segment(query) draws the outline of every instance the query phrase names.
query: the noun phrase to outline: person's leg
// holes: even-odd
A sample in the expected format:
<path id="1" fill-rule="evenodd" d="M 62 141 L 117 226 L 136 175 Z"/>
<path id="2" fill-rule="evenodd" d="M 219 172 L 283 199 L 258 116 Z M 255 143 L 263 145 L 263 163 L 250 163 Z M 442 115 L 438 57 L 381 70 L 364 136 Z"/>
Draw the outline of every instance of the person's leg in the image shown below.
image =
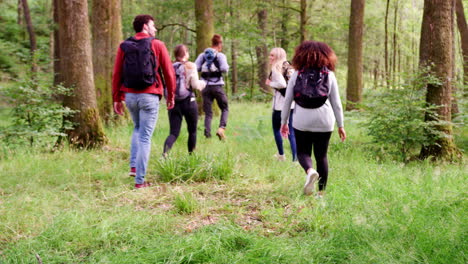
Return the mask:
<path id="1" fill-rule="evenodd" d="M 313 193 L 316 180 L 318 179 L 319 175 L 312 167 L 312 162 L 311 157 L 312 147 L 311 132 L 306 132 L 294 129 L 297 145 L 297 154 L 298 160 L 300 164 L 303 168 L 306 173 L 304 188 L 303 190 L 305 195 L 309 195 Z"/>
<path id="2" fill-rule="evenodd" d="M 188 137 L 188 152 L 191 153 L 193 152 L 196 146 L 197 137 L 197 133 L 198 111 L 198 106 L 196 101 L 195 98 L 190 98 L 186 103 L 184 106 L 184 113 L 185 119 L 187 123 Z"/>
<path id="3" fill-rule="evenodd" d="M 158 116 L 159 104 L 159 96 L 152 94 L 136 94 L 138 98 L 139 117 L 140 117 L 139 123 L 138 144 L 138 148 L 136 162 L 136 169 L 137 171 L 135 179 L 136 184 L 144 184 L 145 178 L 151 147 L 151 139 L 157 120 Z"/>
<path id="4" fill-rule="evenodd" d="M 280 132 L 281 122 L 281 111 L 278 111 L 274 110 L 272 114 L 272 124 L 275 141 L 278 150 L 278 154 L 280 155 L 284 155 L 283 144 L 283 142 L 282 137 Z M 290 133 L 293 133 L 293 131 L 290 131 Z"/>
<path id="5" fill-rule="evenodd" d="M 207 138 L 211 137 L 211 128 L 212 114 L 213 116 L 212 109 L 212 105 L 213 99 L 211 91 L 212 90 L 212 86 L 208 86 L 202 91 L 203 105 L 203 109 L 205 116 L 205 123 L 204 121 L 205 129 L 204 134 Z"/>
<path id="6" fill-rule="evenodd" d="M 228 107 L 228 103 L 227 96 L 224 90 L 222 85 L 218 85 L 220 86 L 213 86 L 217 89 L 214 90 L 214 96 L 218 105 L 221 110 L 221 116 L 219 126 L 221 128 L 226 128 L 227 124 L 229 110 Z"/>
<path id="7" fill-rule="evenodd" d="M 130 155 L 130 168 L 136 168 L 136 158 L 138 150 L 138 141 L 139 119 L 139 110 L 137 106 L 137 101 L 136 94 L 130 93 L 126 93 L 125 99 L 125 103 L 128 110 L 133 121 L 134 126 L 131 138 Z"/>
<path id="8" fill-rule="evenodd" d="M 292 153 L 292 161 L 296 161 L 297 159 L 297 153 L 296 140 L 294 130 L 292 126 L 293 120 L 293 111 L 290 112 L 289 123 L 288 125 L 290 133 L 288 137 L 289 140 Z"/>
<path id="9" fill-rule="evenodd" d="M 316 160 L 317 171 L 319 174 L 319 191 L 325 190 L 328 178 L 328 163 L 327 154 L 331 132 L 314 132 L 314 156 Z"/>
<path id="10" fill-rule="evenodd" d="M 180 133 L 181 126 L 182 122 L 182 119 L 181 102 L 176 102 L 174 108 L 168 111 L 169 122 L 170 128 L 170 134 L 166 139 L 164 145 L 164 149 L 163 154 L 166 154 L 170 150 L 177 139 Z"/>
<path id="11" fill-rule="evenodd" d="M 310 139 L 310 133 L 312 132 L 306 132 L 295 129 L 294 128 L 295 137 L 297 145 L 297 157 L 300 164 L 306 173 L 307 173 L 310 168 L 312 168 L 312 161 L 311 157 L 312 149 L 312 143 Z"/>

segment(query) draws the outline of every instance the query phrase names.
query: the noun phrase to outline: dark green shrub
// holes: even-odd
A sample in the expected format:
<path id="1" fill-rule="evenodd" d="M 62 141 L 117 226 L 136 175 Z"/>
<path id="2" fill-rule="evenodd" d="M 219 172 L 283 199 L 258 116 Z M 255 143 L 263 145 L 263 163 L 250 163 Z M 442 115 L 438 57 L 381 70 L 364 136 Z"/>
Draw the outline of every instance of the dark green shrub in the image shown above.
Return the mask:
<path id="1" fill-rule="evenodd" d="M 435 126 L 443 123 L 441 121 L 433 122 L 425 122 L 425 115 L 431 115 L 435 117 L 435 106 L 427 106 L 425 99 L 425 88 L 428 83 L 439 83 L 439 80 L 426 74 L 419 74 L 409 78 L 405 83 L 377 93 L 370 97 L 368 101 L 368 106 L 370 115 L 369 120 L 366 125 L 368 134 L 372 137 L 373 148 L 379 155 L 388 156 L 398 160 L 407 161 L 420 150 L 422 146 L 434 143 L 436 139 L 443 135 L 435 129 Z"/>

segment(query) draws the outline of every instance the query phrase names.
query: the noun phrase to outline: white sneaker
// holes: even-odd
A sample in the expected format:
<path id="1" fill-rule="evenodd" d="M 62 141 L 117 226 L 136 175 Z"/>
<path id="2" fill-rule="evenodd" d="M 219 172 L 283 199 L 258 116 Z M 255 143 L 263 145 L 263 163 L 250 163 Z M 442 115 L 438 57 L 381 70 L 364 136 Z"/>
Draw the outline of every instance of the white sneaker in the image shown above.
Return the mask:
<path id="1" fill-rule="evenodd" d="M 317 180 L 319 177 L 319 175 L 316 170 L 312 169 L 309 169 L 309 173 L 306 176 L 306 180 L 303 191 L 304 191 L 304 195 L 310 195 L 313 193 L 314 189 L 314 184 Z"/>
<path id="2" fill-rule="evenodd" d="M 285 161 L 286 159 L 286 158 L 285 154 L 281 155 L 277 153 L 273 156 L 279 161 Z"/>

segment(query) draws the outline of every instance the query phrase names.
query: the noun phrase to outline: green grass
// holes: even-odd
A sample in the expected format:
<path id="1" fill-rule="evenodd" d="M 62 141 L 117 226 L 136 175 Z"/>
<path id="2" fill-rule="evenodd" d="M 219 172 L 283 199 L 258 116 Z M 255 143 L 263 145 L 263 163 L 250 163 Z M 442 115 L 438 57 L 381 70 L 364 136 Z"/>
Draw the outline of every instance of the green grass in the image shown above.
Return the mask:
<path id="1" fill-rule="evenodd" d="M 226 143 L 203 137 L 201 120 L 196 155 L 189 156 L 186 149 L 187 135 L 185 125 L 167 160 L 161 158 L 163 141 L 168 134 L 167 112 L 162 108 L 154 136 L 147 179 L 156 183 L 155 187 L 138 190 L 133 190 L 133 178 L 128 177 L 129 143 L 132 125 L 106 128 L 111 143 L 102 150 L 76 151 L 68 149 L 55 153 L 29 149 L 2 149 L 0 164 L 0 263 L 37 263 L 36 255 L 45 263 L 466 263 L 468 226 L 467 217 L 467 171 L 464 164 L 437 164 L 426 162 L 399 163 L 388 160 L 377 160 L 368 149 L 369 138 L 364 135 L 360 113 L 345 113 L 348 141 L 339 143 L 337 133 L 333 133 L 329 153 L 330 174 L 327 195 L 323 201 L 301 195 L 304 173 L 297 163 L 276 161 L 273 156 L 276 150 L 271 129 L 270 104 L 231 103 Z M 287 142 L 284 149 L 290 154 Z"/>

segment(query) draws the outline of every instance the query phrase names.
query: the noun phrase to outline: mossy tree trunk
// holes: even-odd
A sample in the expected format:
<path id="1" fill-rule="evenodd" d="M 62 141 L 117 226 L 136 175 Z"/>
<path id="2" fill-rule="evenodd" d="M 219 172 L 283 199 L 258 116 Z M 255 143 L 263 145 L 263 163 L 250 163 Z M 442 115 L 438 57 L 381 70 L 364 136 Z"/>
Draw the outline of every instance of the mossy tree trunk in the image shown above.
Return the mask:
<path id="1" fill-rule="evenodd" d="M 108 123 L 113 115 L 112 90 L 111 86 L 112 72 L 115 55 L 122 38 L 121 9 L 120 0 L 93 0 L 92 11 L 92 41 L 94 78 L 98 107 L 101 118 Z"/>
<path id="2" fill-rule="evenodd" d="M 214 25 L 213 18 L 214 20 L 213 11 L 213 0 L 195 0 L 195 7 L 196 29 L 196 57 L 201 53 L 207 48 L 211 46 L 211 39 L 214 34 Z M 201 93 L 196 91 L 198 107 L 198 111 L 200 116 L 204 114 Z M 215 109 L 214 114 L 216 114 L 216 106 Z"/>
<path id="3" fill-rule="evenodd" d="M 73 89 L 73 94 L 65 97 L 63 102 L 64 106 L 79 111 L 68 119 L 75 125 L 73 129 L 67 131 L 69 143 L 72 145 L 79 148 L 88 148 L 97 147 L 103 145 L 107 140 L 104 133 L 96 101 L 96 94 L 94 89 L 94 85 L 90 31 L 88 17 L 88 7 L 87 0 L 58 0 L 59 28 L 60 50 L 60 58 L 61 76 L 64 85 Z"/>
<path id="4" fill-rule="evenodd" d="M 195 0 L 195 17 L 197 22 L 196 25 L 196 33 L 197 55 L 203 52 L 207 48 L 211 46 L 211 39 L 214 33 L 213 12 L 213 0 Z"/>
<path id="5" fill-rule="evenodd" d="M 365 4 L 365 0 L 351 0 L 351 8 L 350 21 L 349 34 L 348 65 L 348 70 L 346 97 L 347 96 L 346 110 L 352 110 L 357 108 L 357 104 L 362 102 L 362 94 L 363 84 L 362 79 L 363 63 L 362 54 L 363 32 L 363 25 Z"/>
<path id="6" fill-rule="evenodd" d="M 439 137 L 434 144 L 422 147 L 421 156 L 423 158 L 433 157 L 444 160 L 453 160 L 460 154 L 454 143 L 452 127 L 451 122 L 451 108 L 453 69 L 452 65 L 453 63 L 453 25 L 455 2 L 452 0 L 425 0 L 420 43 L 420 67 L 430 67 L 430 73 L 439 79 L 441 83 L 428 83 L 427 88 L 426 101 L 428 105 L 434 105 L 438 107 L 436 111 L 438 118 L 426 113 L 425 121 L 430 122 L 437 120 L 443 122 L 435 127 L 443 136 Z"/>
<path id="7" fill-rule="evenodd" d="M 267 9 L 261 9 L 257 11 L 258 22 L 259 28 L 261 32 L 258 45 L 255 47 L 257 60 L 258 70 L 258 84 L 262 92 L 270 93 L 272 88 L 265 84 L 266 78 L 267 80 L 269 74 L 268 69 L 268 50 L 266 41 L 267 37 Z"/>

